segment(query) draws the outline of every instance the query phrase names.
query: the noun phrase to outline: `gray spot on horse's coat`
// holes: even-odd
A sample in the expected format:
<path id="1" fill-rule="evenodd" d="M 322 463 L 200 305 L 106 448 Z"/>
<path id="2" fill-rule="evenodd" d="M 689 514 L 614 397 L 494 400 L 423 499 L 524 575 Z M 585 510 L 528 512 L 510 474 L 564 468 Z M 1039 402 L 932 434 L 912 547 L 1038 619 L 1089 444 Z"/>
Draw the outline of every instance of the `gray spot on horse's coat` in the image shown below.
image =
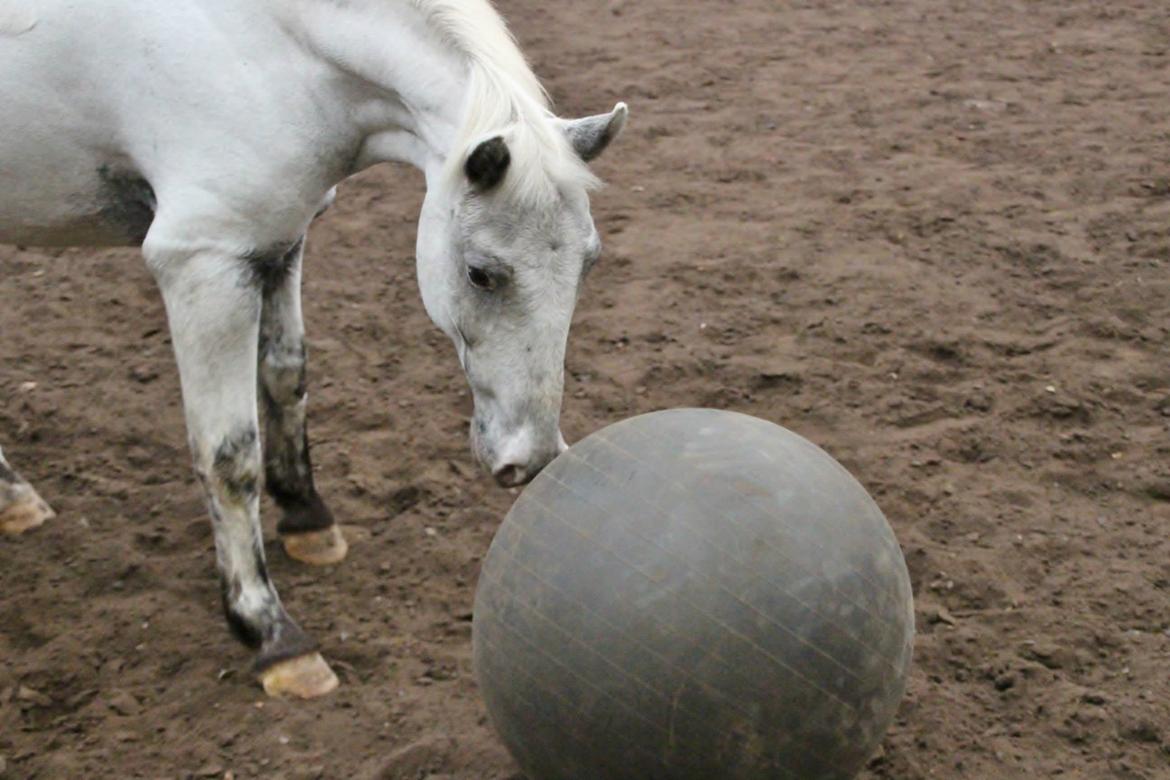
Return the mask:
<path id="1" fill-rule="evenodd" d="M 251 276 L 250 282 L 261 289 L 265 296 L 270 295 L 281 287 L 291 270 L 304 241 L 303 236 L 290 245 L 286 244 L 250 251 L 244 258 Z"/>
<path id="2" fill-rule="evenodd" d="M 125 235 L 133 243 L 139 245 L 144 241 L 154 218 L 157 204 L 154 190 L 146 179 L 133 172 L 117 170 L 104 165 L 97 171 L 101 183 L 99 213 L 103 221 Z"/>
<path id="3" fill-rule="evenodd" d="M 213 468 L 215 476 L 222 485 L 227 498 L 238 501 L 249 500 L 257 494 L 258 474 L 258 462 L 251 457 L 258 444 L 258 434 L 254 428 L 247 428 L 227 437 L 221 442 L 214 455 Z"/>

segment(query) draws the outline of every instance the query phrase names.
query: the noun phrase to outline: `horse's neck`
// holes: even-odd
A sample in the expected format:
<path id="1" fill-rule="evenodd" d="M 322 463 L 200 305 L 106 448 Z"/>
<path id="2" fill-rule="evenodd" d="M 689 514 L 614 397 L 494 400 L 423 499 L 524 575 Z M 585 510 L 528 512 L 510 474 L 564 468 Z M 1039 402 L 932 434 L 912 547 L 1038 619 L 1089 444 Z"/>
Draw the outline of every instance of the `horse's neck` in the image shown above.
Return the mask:
<path id="1" fill-rule="evenodd" d="M 408 162 L 424 170 L 440 166 L 451 150 L 463 112 L 467 83 L 467 65 L 461 54 L 445 44 L 427 26 L 421 14 L 410 3 L 387 0 L 360 0 L 350 3 L 337 3 L 333 0 L 302 0 L 294 5 L 299 32 L 318 55 L 355 83 L 353 116 L 366 140 L 358 161 L 358 168 L 389 160 Z"/>

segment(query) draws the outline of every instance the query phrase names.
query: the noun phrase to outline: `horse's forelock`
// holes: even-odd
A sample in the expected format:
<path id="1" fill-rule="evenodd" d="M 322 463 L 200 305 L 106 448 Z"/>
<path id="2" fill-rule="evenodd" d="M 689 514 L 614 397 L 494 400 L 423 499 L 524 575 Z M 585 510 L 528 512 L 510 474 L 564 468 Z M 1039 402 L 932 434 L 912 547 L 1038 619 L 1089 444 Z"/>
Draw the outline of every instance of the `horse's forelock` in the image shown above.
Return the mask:
<path id="1" fill-rule="evenodd" d="M 547 94 L 527 63 L 502 19 L 487 0 L 413 0 L 414 5 L 443 40 L 464 54 L 469 68 L 469 86 L 462 124 L 448 166 L 449 176 L 460 176 L 467 156 L 477 143 L 493 135 L 502 135 L 509 147 L 512 163 L 499 189 L 502 193 L 526 205 L 546 205 L 557 198 L 557 189 L 562 186 L 596 187 L 599 182 L 573 150 L 565 135 L 553 121 Z"/>

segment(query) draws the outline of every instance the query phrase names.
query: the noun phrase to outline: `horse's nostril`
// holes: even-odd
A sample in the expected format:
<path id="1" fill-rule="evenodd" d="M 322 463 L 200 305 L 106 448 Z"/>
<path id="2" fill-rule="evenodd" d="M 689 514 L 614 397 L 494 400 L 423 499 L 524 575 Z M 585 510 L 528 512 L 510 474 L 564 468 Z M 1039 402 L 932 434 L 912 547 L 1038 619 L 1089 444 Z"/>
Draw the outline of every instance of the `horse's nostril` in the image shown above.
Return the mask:
<path id="1" fill-rule="evenodd" d="M 499 468 L 494 472 L 494 476 L 498 484 L 504 487 L 515 487 L 524 484 L 527 474 L 524 467 L 513 464 L 509 464 Z"/>

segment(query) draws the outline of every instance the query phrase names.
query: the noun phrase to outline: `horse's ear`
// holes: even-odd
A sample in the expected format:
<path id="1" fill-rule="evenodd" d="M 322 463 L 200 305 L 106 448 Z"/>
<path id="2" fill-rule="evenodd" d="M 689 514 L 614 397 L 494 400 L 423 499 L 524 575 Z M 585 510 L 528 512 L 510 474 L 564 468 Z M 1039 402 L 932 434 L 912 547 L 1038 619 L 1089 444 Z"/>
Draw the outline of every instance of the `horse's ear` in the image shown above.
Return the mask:
<path id="1" fill-rule="evenodd" d="M 510 163 L 510 152 L 502 136 L 495 136 L 479 143 L 467 158 L 464 167 L 466 175 L 473 186 L 482 191 L 493 189 L 503 178 Z"/>
<path id="2" fill-rule="evenodd" d="M 619 102 L 611 112 L 579 119 L 561 120 L 561 125 L 571 144 L 581 159 L 587 162 L 599 156 L 605 149 L 621 132 L 625 125 L 628 115 L 628 109 L 625 103 Z"/>

